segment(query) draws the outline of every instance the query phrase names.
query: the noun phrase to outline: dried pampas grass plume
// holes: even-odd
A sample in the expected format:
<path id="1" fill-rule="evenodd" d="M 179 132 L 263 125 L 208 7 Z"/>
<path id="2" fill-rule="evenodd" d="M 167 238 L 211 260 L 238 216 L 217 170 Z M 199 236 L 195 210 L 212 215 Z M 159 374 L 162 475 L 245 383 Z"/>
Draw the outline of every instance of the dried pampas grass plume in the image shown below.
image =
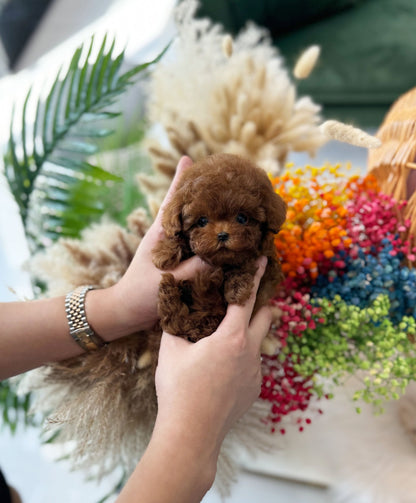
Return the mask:
<path id="1" fill-rule="evenodd" d="M 142 208 L 132 213 L 127 221 L 131 232 L 114 223 L 105 221 L 84 230 L 81 239 L 61 239 L 45 251 L 38 254 L 30 262 L 28 267 L 33 276 L 41 280 L 47 284 L 48 296 L 56 296 L 65 294 L 78 286 L 88 284 L 95 285 L 103 288 L 111 286 L 121 278 L 131 261 L 142 237 L 148 228 L 149 222 L 146 212 Z"/>
<path id="2" fill-rule="evenodd" d="M 321 131 L 326 135 L 328 139 L 333 139 L 353 145 L 369 149 L 381 147 L 381 143 L 380 139 L 368 134 L 361 129 L 333 120 L 328 120 L 320 126 Z"/>
<path id="3" fill-rule="evenodd" d="M 149 441 L 157 410 L 154 382 L 155 360 L 151 355 L 157 354 L 160 339 L 158 334 L 151 334 L 141 338 L 137 333 L 108 345 L 100 351 L 88 353 L 57 363 L 47 365 L 26 375 L 21 387 L 35 392 L 34 411 L 48 414 L 48 428 L 58 433 L 55 443 L 64 445 L 69 441 L 72 447 L 69 457 L 73 467 L 83 469 L 88 475 L 103 476 L 121 466 L 130 472 Z M 49 296 L 63 295 L 78 285 L 91 284 L 104 288 L 115 284 L 125 273 L 143 236 L 149 227 L 149 219 L 144 209 L 137 209 L 128 218 L 128 230 L 106 221 L 86 229 L 80 239 L 61 239 L 46 251 L 34 257 L 30 264 L 32 274 L 46 283 Z"/>
<path id="4" fill-rule="evenodd" d="M 47 416 L 47 428 L 51 434 L 57 434 L 53 444 L 71 448 L 67 454 L 73 469 L 82 469 L 86 475 L 94 478 L 101 477 L 121 468 L 129 475 L 146 449 L 152 432 L 157 412 L 157 403 L 154 378 L 160 341 L 160 330 L 145 334 L 137 333 L 113 342 L 99 351 L 87 353 L 58 363 L 50 364 L 26 374 L 20 386 L 22 392 L 33 391 L 33 411 Z M 94 284 L 100 287 L 110 286 L 120 279 L 128 267 L 139 244 L 149 225 L 149 218 L 143 209 L 137 209 L 128 218 L 128 231 L 110 222 L 97 224 L 84 231 L 80 240 L 72 239 L 62 239 L 43 253 L 35 257 L 31 264 L 32 274 L 46 282 L 49 295 L 62 295 L 82 284 Z M 216 484 L 222 495 L 228 494 L 231 482 L 236 478 L 238 456 L 242 448 L 251 452 L 266 448 L 270 430 L 260 421 L 265 414 L 264 403 L 258 402 L 230 431 L 223 444 L 218 464 L 219 468 Z"/>
<path id="5" fill-rule="evenodd" d="M 154 174 L 150 175 L 144 174 L 138 174 L 137 179 L 143 193 L 146 194 L 148 207 L 153 218 L 155 217 L 160 207 L 160 205 L 172 181 L 178 161 L 182 156 L 186 155 L 197 161 L 213 153 L 207 146 L 203 140 L 197 127 L 192 120 L 184 120 L 180 117 L 172 116 L 172 120 L 176 125 L 176 127 L 166 127 L 166 133 L 170 143 L 170 149 L 163 148 L 157 140 L 148 139 L 145 143 L 148 151 L 153 160 L 154 168 Z"/>
<path id="6" fill-rule="evenodd" d="M 232 56 L 233 50 L 233 41 L 231 36 L 227 34 L 228 35 L 225 35 L 222 41 L 222 48 L 224 55 L 228 58 L 230 58 Z"/>
<path id="7" fill-rule="evenodd" d="M 315 66 L 319 58 L 320 54 L 320 47 L 314 44 L 304 51 L 299 58 L 296 63 L 293 72 L 294 76 L 298 79 L 304 79 L 308 78 Z"/>
<path id="8" fill-rule="evenodd" d="M 69 460 L 73 469 L 82 469 L 86 476 L 101 477 L 121 468 L 130 473 L 143 453 L 149 441 L 157 411 L 156 395 L 154 389 L 154 370 L 155 362 L 141 369 L 136 364 L 142 353 L 146 354 L 146 346 L 154 344 L 157 352 L 158 338 L 141 338 L 139 333 L 106 346 L 102 351 L 82 355 L 59 363 L 48 365 L 27 374 L 24 379 L 22 386 L 34 393 L 35 400 L 32 405 L 35 412 L 41 412 L 47 416 L 46 429 L 57 436 L 54 441 L 55 445 L 70 445 Z"/>

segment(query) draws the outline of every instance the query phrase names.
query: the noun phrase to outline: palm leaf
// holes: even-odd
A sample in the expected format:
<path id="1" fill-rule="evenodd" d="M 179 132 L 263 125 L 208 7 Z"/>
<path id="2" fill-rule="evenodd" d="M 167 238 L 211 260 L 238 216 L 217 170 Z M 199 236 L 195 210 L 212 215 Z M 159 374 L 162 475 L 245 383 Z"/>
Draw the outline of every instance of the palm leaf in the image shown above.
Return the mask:
<path id="1" fill-rule="evenodd" d="M 100 201 L 110 185 L 119 182 L 120 178 L 87 162 L 88 157 L 97 152 L 97 139 L 105 137 L 112 133 L 111 129 L 103 125 L 103 119 L 107 122 L 119 116 L 111 107 L 142 72 L 161 58 L 167 49 L 152 61 L 136 66 L 123 74 L 119 73 L 124 60 L 124 50 L 119 54 L 115 54 L 115 40 L 109 44 L 105 36 L 93 59 L 92 55 L 95 43 L 94 39 L 76 49 L 65 71 L 59 71 L 45 99 L 37 98 L 35 118 L 30 124 L 28 109 L 33 100 L 31 88 L 24 98 L 19 134 L 14 133 L 15 115 L 13 110 L 7 149 L 4 158 L 6 178 L 19 209 L 31 249 L 47 246 L 48 242 L 60 236 L 77 235 L 80 229 L 103 212 L 105 208 Z"/>
<path id="2" fill-rule="evenodd" d="M 29 415 L 30 401 L 29 395 L 20 396 L 16 393 L 15 384 L 8 380 L 0 382 L 0 402 L 2 405 L 2 410 L 0 416 L 0 425 L 9 429 L 11 433 L 16 433 L 19 425 L 30 426 L 38 425 L 38 418 Z"/>
<path id="3" fill-rule="evenodd" d="M 109 108 L 135 81 L 136 76 L 162 57 L 167 48 L 154 60 L 137 66 L 126 73 L 119 75 L 125 52 L 115 55 L 115 40 L 108 46 L 105 36 L 94 59 L 91 58 L 94 44 L 94 39 L 76 49 L 65 72 L 59 71 L 45 99 L 34 98 L 30 88 L 24 98 L 21 116 L 18 122 L 13 108 L 9 136 L 4 157 L 5 175 L 20 212 L 29 244 L 34 249 L 44 246 L 62 236 L 78 236 L 83 227 L 101 216 L 111 205 L 109 185 L 116 183 L 122 179 L 88 162 L 88 157 L 97 151 L 97 141 L 110 135 L 113 131 L 102 123 L 114 120 L 121 115 Z M 0 421 L 14 432 L 22 420 L 27 424 L 34 424 L 28 415 L 30 396 L 18 397 L 10 380 L 0 383 Z M 118 211 L 131 210 L 132 199 L 131 194 Z M 35 109 L 34 121 L 29 120 L 29 104 Z M 131 176 L 124 186 L 132 189 Z M 19 133 L 14 133 L 15 125 L 20 125 Z M 121 195 L 125 189 L 115 191 Z"/>

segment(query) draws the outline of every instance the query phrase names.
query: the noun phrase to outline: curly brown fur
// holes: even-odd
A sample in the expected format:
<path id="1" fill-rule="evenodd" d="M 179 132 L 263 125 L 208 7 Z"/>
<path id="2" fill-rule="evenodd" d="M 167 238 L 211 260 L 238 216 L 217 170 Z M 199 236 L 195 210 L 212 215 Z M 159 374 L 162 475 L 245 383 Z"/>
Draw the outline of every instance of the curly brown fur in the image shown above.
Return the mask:
<path id="1" fill-rule="evenodd" d="M 162 328 L 170 333 L 182 336 L 194 341 L 213 332 L 224 317 L 228 303 L 244 304 L 250 295 L 256 270 L 256 260 L 262 255 L 268 256 L 268 264 L 259 288 L 254 312 L 272 297 L 281 278 L 281 272 L 274 244 L 274 237 L 285 220 L 286 206 L 283 200 L 275 193 L 265 172 L 250 161 L 230 154 L 216 154 L 197 162 L 185 172 L 174 195 L 164 210 L 162 222 L 166 237 L 158 243 L 153 251 L 155 265 L 162 270 L 174 268 L 182 261 L 196 254 L 213 267 L 208 271 L 199 272 L 193 280 L 177 282 L 171 274 L 163 274 L 159 294 L 159 314 Z"/>

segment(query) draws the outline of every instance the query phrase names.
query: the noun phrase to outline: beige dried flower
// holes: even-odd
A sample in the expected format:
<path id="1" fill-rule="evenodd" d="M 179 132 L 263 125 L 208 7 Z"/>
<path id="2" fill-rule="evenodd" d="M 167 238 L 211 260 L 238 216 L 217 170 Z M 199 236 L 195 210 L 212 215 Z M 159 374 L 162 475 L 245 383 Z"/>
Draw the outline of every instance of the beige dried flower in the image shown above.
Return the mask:
<path id="1" fill-rule="evenodd" d="M 94 225 L 83 232 L 81 240 L 73 239 L 61 239 L 45 251 L 34 257 L 29 265 L 30 272 L 36 277 L 47 283 L 49 296 L 61 295 L 66 293 L 78 286 L 88 284 L 104 287 L 110 286 L 117 282 L 125 272 L 133 257 L 142 236 L 128 232 L 120 226 L 109 222 L 104 222 Z M 135 230 L 142 228 L 141 233 L 147 225 L 144 212 L 139 212 L 136 216 Z M 133 227 L 134 216 L 130 218 L 130 223 Z"/>
<path id="2" fill-rule="evenodd" d="M 320 47 L 314 44 L 304 51 L 299 58 L 296 63 L 293 72 L 294 76 L 298 79 L 304 79 L 308 78 L 315 66 L 319 58 L 320 52 Z"/>
<path id="3" fill-rule="evenodd" d="M 220 26 L 213 24 L 207 19 L 194 19 L 197 3 L 193 0 L 186 0 L 179 5 L 177 12 L 178 38 L 173 47 L 173 57 L 162 60 L 152 74 L 149 88 L 150 94 L 149 116 L 152 122 L 163 126 L 167 141 L 162 144 L 153 142 L 149 150 L 158 177 L 151 180 L 153 191 L 156 183 L 165 190 L 181 155 L 187 155 L 196 160 L 201 157 L 212 153 L 225 152 L 238 154 L 249 158 L 264 168 L 277 174 L 283 166 L 290 151 L 306 151 L 312 154 L 328 139 L 319 131 L 320 107 L 306 97 L 297 99 L 296 90 L 268 33 L 263 29 L 250 25 L 232 41 L 230 34 L 225 36 Z M 227 57 L 231 48 L 233 57 Z M 153 205 L 157 208 L 157 202 L 153 200 Z M 158 175 L 164 173 L 165 178 Z"/>
<path id="4" fill-rule="evenodd" d="M 228 58 L 230 58 L 233 52 L 233 43 L 232 38 L 229 34 L 225 35 L 222 41 L 222 48 L 224 55 Z"/>
<path id="5" fill-rule="evenodd" d="M 166 116 L 166 133 L 168 137 L 170 145 L 169 149 L 162 147 L 159 142 L 152 138 L 148 138 L 145 145 L 153 160 L 154 166 L 154 174 L 150 175 L 142 174 L 137 175 L 138 182 L 142 192 L 147 198 L 147 202 L 151 215 L 155 217 L 159 209 L 161 203 L 169 187 L 173 177 L 179 160 L 184 155 L 189 155 L 195 162 L 212 153 L 202 139 L 199 132 L 192 120 L 184 120 L 173 113 L 171 117 Z"/>
<path id="6" fill-rule="evenodd" d="M 330 139 L 333 139 L 361 147 L 368 148 L 377 148 L 381 146 L 381 142 L 380 139 L 368 134 L 361 129 L 333 120 L 328 120 L 320 126 L 321 131 Z"/>
<path id="7" fill-rule="evenodd" d="M 70 458 L 73 467 L 83 469 L 88 475 L 103 476 L 120 466 L 132 472 L 139 454 L 143 452 L 149 440 L 157 410 L 154 384 L 155 358 L 160 340 L 159 333 L 141 339 L 137 334 L 116 341 L 97 352 L 86 353 L 62 362 L 49 365 L 28 374 L 22 386 L 35 392 L 34 410 L 49 414 L 49 428 L 59 430 L 59 437 L 55 442 L 64 444 L 70 440 L 72 447 Z M 61 239 L 49 249 L 36 256 L 29 265 L 33 275 L 46 282 L 49 296 L 62 295 L 80 285 L 91 284 L 101 287 L 111 286 L 119 280 L 127 269 L 141 240 L 149 225 L 148 217 L 144 209 L 138 209 L 127 218 L 130 232 L 115 224 L 107 222 L 94 225 L 83 232 L 81 239 Z M 93 417 L 94 428 L 90 428 Z"/>
<path id="8" fill-rule="evenodd" d="M 263 339 L 261 347 L 261 354 L 268 355 L 266 356 L 271 356 L 276 355 L 277 351 L 281 348 L 281 344 L 279 340 L 270 333 Z"/>

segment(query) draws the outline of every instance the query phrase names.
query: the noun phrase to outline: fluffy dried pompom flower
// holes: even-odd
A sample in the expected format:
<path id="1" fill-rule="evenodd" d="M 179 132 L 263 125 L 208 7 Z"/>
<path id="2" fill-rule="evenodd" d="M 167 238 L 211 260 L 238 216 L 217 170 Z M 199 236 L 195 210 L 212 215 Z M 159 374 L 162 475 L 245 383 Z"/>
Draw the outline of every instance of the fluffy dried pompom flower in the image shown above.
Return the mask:
<path id="1" fill-rule="evenodd" d="M 155 164 L 155 171 L 165 170 L 167 159 L 170 167 L 178 161 L 181 155 L 188 155 L 192 158 L 213 153 L 226 152 L 247 157 L 266 169 L 278 174 L 290 151 L 307 151 L 312 155 L 327 139 L 318 128 L 320 107 L 307 98 L 297 99 L 295 88 L 267 31 L 251 24 L 233 40 L 230 35 L 224 35 L 222 28 L 205 19 L 194 19 L 197 4 L 192 0 L 186 0 L 180 4 L 177 11 L 178 39 L 173 47 L 174 58 L 165 58 L 154 70 L 150 83 L 150 100 L 149 113 L 151 121 L 162 125 L 167 134 L 170 146 L 153 145 L 150 152 Z M 230 55 L 232 49 L 232 57 L 225 58 L 223 54 Z"/>
<path id="2" fill-rule="evenodd" d="M 320 53 L 320 47 L 316 45 L 311 46 L 302 53 L 300 57 L 297 61 L 293 71 L 294 76 L 298 79 L 307 79 L 314 68 L 318 60 Z"/>
<path id="3" fill-rule="evenodd" d="M 105 288 L 112 285 L 118 281 L 127 269 L 139 244 L 142 236 L 128 232 L 117 224 L 103 222 L 86 229 L 82 234 L 81 240 L 64 238 L 59 240 L 45 251 L 38 254 L 30 261 L 29 268 L 32 274 L 46 283 L 48 287 L 48 294 L 52 296 L 65 294 L 77 286 L 91 284 Z M 130 225 L 141 235 L 147 224 L 144 220 L 143 212 L 139 212 L 130 218 Z"/>
<path id="4" fill-rule="evenodd" d="M 224 55 L 228 58 L 230 58 L 232 56 L 233 50 L 233 43 L 232 38 L 229 34 L 225 35 L 222 41 L 222 48 Z"/>
<path id="5" fill-rule="evenodd" d="M 361 147 L 368 148 L 377 148 L 381 146 L 381 142 L 380 139 L 368 134 L 361 129 L 333 120 L 328 120 L 320 126 L 321 131 L 329 138 L 337 140 Z"/>

